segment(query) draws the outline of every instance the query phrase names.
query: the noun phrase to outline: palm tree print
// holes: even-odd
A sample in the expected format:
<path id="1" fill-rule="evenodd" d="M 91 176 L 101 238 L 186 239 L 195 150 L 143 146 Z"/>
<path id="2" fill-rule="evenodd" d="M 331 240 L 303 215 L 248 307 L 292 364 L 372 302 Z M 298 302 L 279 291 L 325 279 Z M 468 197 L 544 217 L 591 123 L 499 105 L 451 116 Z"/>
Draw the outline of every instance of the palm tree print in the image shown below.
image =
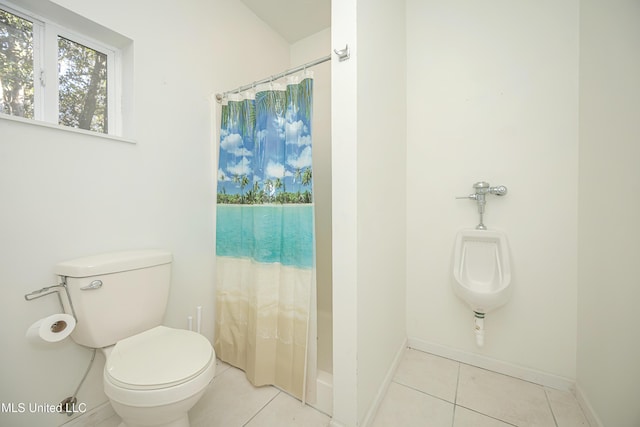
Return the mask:
<path id="1" fill-rule="evenodd" d="M 266 90 L 258 90 L 254 99 L 230 100 L 222 107 L 220 141 L 217 202 L 223 204 L 254 204 L 275 203 L 279 204 L 302 203 L 312 203 L 311 124 L 313 99 L 312 95 L 313 79 L 305 78 L 302 82 L 279 88 L 274 85 Z"/>

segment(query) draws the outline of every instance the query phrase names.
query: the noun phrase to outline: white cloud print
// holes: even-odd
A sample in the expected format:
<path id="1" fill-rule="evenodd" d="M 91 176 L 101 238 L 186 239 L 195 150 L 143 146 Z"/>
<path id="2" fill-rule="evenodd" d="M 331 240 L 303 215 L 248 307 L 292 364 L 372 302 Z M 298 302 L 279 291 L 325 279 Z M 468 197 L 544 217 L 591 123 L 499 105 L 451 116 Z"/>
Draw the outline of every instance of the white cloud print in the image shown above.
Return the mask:
<path id="1" fill-rule="evenodd" d="M 267 131 L 268 130 L 264 129 L 259 131 L 256 133 L 256 142 L 260 143 L 264 141 L 267 135 Z"/>
<path id="2" fill-rule="evenodd" d="M 297 169 L 302 169 L 306 167 L 311 167 L 312 163 L 312 150 L 310 146 L 303 149 L 298 157 L 290 156 L 287 160 L 287 164 Z"/>
<path id="3" fill-rule="evenodd" d="M 222 139 L 220 145 L 222 150 L 229 152 L 237 156 L 252 156 L 252 153 L 242 146 L 243 142 L 241 135 L 236 133 L 232 133 L 234 134 L 229 134 Z"/>
<path id="4" fill-rule="evenodd" d="M 312 135 L 304 135 L 306 136 L 301 136 L 298 140 L 298 145 L 301 146 L 310 146 L 312 141 L 311 136 Z"/>
<path id="5" fill-rule="evenodd" d="M 234 164 L 229 164 L 227 168 L 228 171 L 231 176 L 238 175 L 249 175 L 252 171 L 250 165 L 251 161 L 245 157 L 242 158 L 238 163 Z"/>
<path id="6" fill-rule="evenodd" d="M 265 173 L 266 177 L 275 178 L 281 178 L 285 176 L 285 168 L 283 164 L 274 162 L 270 160 L 266 168 Z"/>
<path id="7" fill-rule="evenodd" d="M 307 145 L 311 144 L 311 135 L 300 136 L 304 133 L 308 133 L 308 129 L 300 119 L 299 121 L 287 123 L 285 127 L 286 135 L 286 140 L 287 144 L 295 144 L 299 146 Z"/>
<path id="8" fill-rule="evenodd" d="M 297 140 L 304 126 L 303 122 L 300 120 L 295 122 L 288 122 L 285 124 L 286 138 L 287 142 L 291 143 Z"/>
<path id="9" fill-rule="evenodd" d="M 286 138 L 286 124 L 285 118 L 284 118 L 280 116 L 277 116 L 273 118 L 274 128 L 276 129 L 278 136 L 280 140 L 285 140 Z"/>

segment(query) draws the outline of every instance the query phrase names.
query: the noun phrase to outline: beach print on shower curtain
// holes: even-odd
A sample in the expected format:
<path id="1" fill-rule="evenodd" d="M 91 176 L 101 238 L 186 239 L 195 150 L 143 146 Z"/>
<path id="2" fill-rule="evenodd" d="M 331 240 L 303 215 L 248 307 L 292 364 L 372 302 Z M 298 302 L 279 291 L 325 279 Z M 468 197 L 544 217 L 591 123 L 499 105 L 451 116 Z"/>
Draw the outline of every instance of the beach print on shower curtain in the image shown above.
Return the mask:
<path id="1" fill-rule="evenodd" d="M 290 82 L 286 85 L 273 83 L 257 88 L 255 93 L 231 96 L 222 107 L 217 185 L 216 249 L 217 255 L 216 314 L 214 348 L 220 359 L 244 370 L 253 385 L 273 384 L 300 398 L 305 388 L 310 300 L 315 278 L 311 127 L 313 78 L 307 77 L 300 82 Z"/>

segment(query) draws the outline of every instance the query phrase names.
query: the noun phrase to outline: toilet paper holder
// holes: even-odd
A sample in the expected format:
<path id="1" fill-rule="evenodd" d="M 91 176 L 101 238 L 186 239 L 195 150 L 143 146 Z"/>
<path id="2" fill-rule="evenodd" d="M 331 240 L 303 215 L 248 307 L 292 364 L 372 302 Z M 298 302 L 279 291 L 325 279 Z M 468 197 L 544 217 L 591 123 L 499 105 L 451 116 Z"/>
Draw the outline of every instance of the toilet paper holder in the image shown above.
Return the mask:
<path id="1" fill-rule="evenodd" d="M 61 283 L 56 285 L 47 286 L 24 295 L 25 301 L 31 301 L 55 293 L 57 294 L 61 306 L 64 313 L 64 306 L 60 295 L 60 291 L 55 288 L 64 288 L 66 296 L 74 318 L 77 323 L 77 318 L 72 301 L 71 297 L 68 290 L 66 282 L 64 276 Z"/>
<path id="2" fill-rule="evenodd" d="M 40 298 L 58 291 L 57 289 L 52 289 L 55 288 L 63 287 L 62 283 L 57 285 L 54 285 L 42 288 L 38 290 L 29 293 L 24 296 L 25 300 L 29 301 Z"/>

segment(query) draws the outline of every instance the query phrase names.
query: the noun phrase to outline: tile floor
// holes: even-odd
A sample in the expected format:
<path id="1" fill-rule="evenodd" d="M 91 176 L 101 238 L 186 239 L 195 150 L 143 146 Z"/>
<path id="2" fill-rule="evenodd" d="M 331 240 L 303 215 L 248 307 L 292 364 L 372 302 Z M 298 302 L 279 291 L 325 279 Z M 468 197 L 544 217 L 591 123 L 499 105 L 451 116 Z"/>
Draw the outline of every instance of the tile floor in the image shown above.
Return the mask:
<path id="1" fill-rule="evenodd" d="M 508 426 L 529 427 L 590 427 L 572 393 L 552 389 L 415 350 L 407 349 L 373 423 L 373 427 L 504 427 Z M 299 401 L 273 387 L 253 387 L 246 379 L 243 372 L 219 361 L 213 384 L 190 413 L 191 427 L 324 427 L 329 425 L 330 417 L 310 407 L 301 405 Z M 116 415 L 95 427 L 117 427 L 120 421 Z"/>
<path id="2" fill-rule="evenodd" d="M 412 349 L 407 349 L 373 423 L 373 427 L 397 426 L 410 427 L 416 426 L 451 427 L 505 427 L 509 426 L 528 427 L 590 427 L 572 393 L 549 388 Z"/>

